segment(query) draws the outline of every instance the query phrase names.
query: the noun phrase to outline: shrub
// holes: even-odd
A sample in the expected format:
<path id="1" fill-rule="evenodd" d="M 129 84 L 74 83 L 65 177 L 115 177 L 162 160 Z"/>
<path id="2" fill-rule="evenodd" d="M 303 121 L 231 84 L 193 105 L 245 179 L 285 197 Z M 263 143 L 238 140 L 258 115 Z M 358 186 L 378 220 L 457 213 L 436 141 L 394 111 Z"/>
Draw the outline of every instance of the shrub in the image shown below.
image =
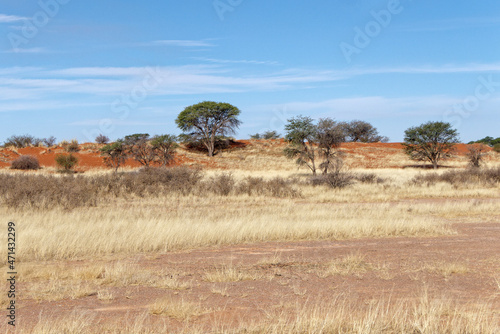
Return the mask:
<path id="1" fill-rule="evenodd" d="M 326 185 L 332 188 L 340 189 L 353 184 L 354 176 L 349 173 L 345 172 L 336 172 L 318 176 L 314 176 L 310 179 L 310 183 L 314 186 L 321 185 Z"/>
<path id="2" fill-rule="evenodd" d="M 500 143 L 497 143 L 499 144 L 495 144 L 493 147 L 493 150 L 498 153 L 500 153 Z"/>
<path id="3" fill-rule="evenodd" d="M 67 155 L 60 154 L 55 157 L 55 160 L 58 166 L 64 170 L 62 171 L 69 172 L 75 167 L 78 162 L 78 158 L 75 156 L 71 154 Z"/>
<path id="4" fill-rule="evenodd" d="M 289 197 L 299 197 L 300 193 L 291 186 L 291 182 L 279 177 L 274 178 L 267 181 L 260 177 L 247 177 L 237 185 L 236 190 L 236 194 L 259 195 L 270 196 L 282 198 Z"/>
<path id="5" fill-rule="evenodd" d="M 232 175 L 228 173 L 224 173 L 219 175 L 213 176 L 203 183 L 202 188 L 201 186 L 203 192 L 210 192 L 222 196 L 228 196 L 233 190 L 235 185 L 235 181 Z"/>
<path id="6" fill-rule="evenodd" d="M 261 133 L 263 134 L 258 133 L 251 135 L 250 136 L 251 139 L 263 139 L 268 140 L 273 139 L 277 139 L 281 138 L 281 134 L 280 134 L 276 131 L 269 131 L 271 130 Z"/>
<path id="7" fill-rule="evenodd" d="M 44 145 L 47 147 L 51 147 L 55 145 L 56 141 L 56 138 L 54 136 L 50 136 L 52 137 L 45 138 L 42 140 Z"/>
<path id="8" fill-rule="evenodd" d="M 23 155 L 18 158 L 12 162 L 11 167 L 11 169 L 28 170 L 36 170 L 40 169 L 40 165 L 38 159 L 35 157 L 27 155 Z"/>
<path id="9" fill-rule="evenodd" d="M 466 184 L 476 184 L 480 183 L 490 185 L 500 183 L 500 167 L 497 168 L 483 169 L 472 168 L 458 171 L 454 170 L 447 171 L 441 174 L 433 173 L 418 175 L 411 180 L 411 183 L 418 185 L 433 185 L 439 182 L 449 183 L 453 185 Z"/>
<path id="10" fill-rule="evenodd" d="M 487 147 L 485 144 L 477 143 L 475 144 L 469 145 L 468 149 L 467 154 L 466 154 L 469 160 L 469 166 L 475 168 L 479 168 L 482 162 L 483 158 L 487 153 L 486 148 Z"/>
<path id="11" fill-rule="evenodd" d="M 18 148 L 22 148 L 32 146 L 38 146 L 41 142 L 42 144 L 42 140 L 34 137 L 30 135 L 14 135 L 10 137 L 4 142 L 4 147 L 13 146 Z"/>
<path id="12" fill-rule="evenodd" d="M 356 180 L 362 183 L 374 184 L 375 183 L 379 184 L 385 182 L 385 179 L 382 178 L 377 176 L 375 173 L 360 173 L 358 174 L 354 174 L 353 177 Z"/>
<path id="13" fill-rule="evenodd" d="M 75 139 L 73 139 L 73 140 L 65 145 L 63 146 L 66 151 L 69 152 L 78 152 L 79 150 L 79 144 L 77 140 Z"/>
<path id="14" fill-rule="evenodd" d="M 98 135 L 95 139 L 95 142 L 99 144 L 106 144 L 110 141 L 109 137 L 106 136 L 102 134 Z"/>

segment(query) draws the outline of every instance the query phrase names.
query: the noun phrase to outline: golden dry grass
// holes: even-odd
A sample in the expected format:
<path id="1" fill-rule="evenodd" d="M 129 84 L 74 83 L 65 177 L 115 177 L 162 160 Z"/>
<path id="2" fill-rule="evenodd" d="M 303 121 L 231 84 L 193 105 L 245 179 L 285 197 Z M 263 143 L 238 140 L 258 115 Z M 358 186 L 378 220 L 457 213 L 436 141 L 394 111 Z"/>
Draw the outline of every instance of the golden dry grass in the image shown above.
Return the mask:
<path id="1" fill-rule="evenodd" d="M 355 304 L 345 295 L 333 296 L 330 303 L 300 305 L 283 304 L 266 312 L 267 316 L 252 322 L 246 322 L 244 318 L 240 319 L 240 325 L 235 328 L 228 328 L 226 324 L 213 320 L 210 332 L 219 333 L 270 333 L 274 334 L 289 333 L 341 333 L 352 334 L 385 333 L 389 334 L 406 333 L 495 334 L 500 330 L 498 313 L 493 312 L 489 304 L 481 302 L 469 305 L 458 305 L 445 298 L 430 299 L 425 291 L 411 300 L 380 300 L 367 304 Z M 170 298 L 163 298 L 151 305 L 149 312 L 155 315 L 186 321 L 184 326 L 177 330 L 173 330 L 164 324 L 149 325 L 145 314 L 132 319 L 127 319 L 126 324 L 106 325 L 100 328 L 101 333 L 162 333 L 166 332 L 179 333 L 207 333 L 207 329 L 188 321 L 211 310 L 203 310 L 198 304 Z M 92 312 L 75 311 L 69 316 L 62 319 L 54 319 L 50 316 L 41 316 L 35 328 L 30 333 L 41 334 L 56 333 L 78 333 L 83 334 L 94 333 L 96 329 L 92 325 L 96 317 Z M 28 333 L 21 329 L 18 333 Z"/>
<path id="2" fill-rule="evenodd" d="M 56 209 L 37 211 L 24 211 L 0 207 L 0 215 L 18 223 L 18 233 L 23 236 L 23 242 L 18 244 L 17 257 L 21 261 L 87 258 L 112 254 L 153 253 L 200 247 L 253 242 L 359 238 L 368 237 L 446 235 L 454 232 L 448 227 L 448 222 L 472 222 L 480 220 L 490 220 L 498 216 L 499 199 L 499 187 L 467 185 L 459 188 L 440 183 L 432 186 L 410 185 L 406 182 L 418 172 L 409 170 L 388 171 L 375 172 L 389 181 L 381 184 L 355 184 L 345 189 L 335 190 L 324 187 L 300 186 L 302 198 L 281 198 L 241 195 L 200 197 L 194 196 L 163 195 L 155 198 L 150 197 L 117 199 L 110 204 L 91 208 L 82 208 L 71 211 Z M 1 248 L 0 257 L 5 260 L 6 249 Z M 235 173 L 236 178 L 245 176 Z"/>

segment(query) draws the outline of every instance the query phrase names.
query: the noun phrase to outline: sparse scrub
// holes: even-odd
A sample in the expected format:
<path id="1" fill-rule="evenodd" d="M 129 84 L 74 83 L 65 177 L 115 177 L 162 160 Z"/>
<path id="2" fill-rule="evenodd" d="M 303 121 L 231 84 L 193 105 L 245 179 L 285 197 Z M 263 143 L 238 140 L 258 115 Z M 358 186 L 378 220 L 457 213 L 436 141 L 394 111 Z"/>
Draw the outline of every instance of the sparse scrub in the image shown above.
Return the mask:
<path id="1" fill-rule="evenodd" d="M 373 184 L 380 184 L 385 182 L 385 179 L 378 176 L 374 173 L 356 173 L 358 174 L 353 174 L 354 179 L 362 183 Z"/>
<path id="2" fill-rule="evenodd" d="M 53 136 L 46 138 L 43 139 L 43 144 L 47 147 L 49 148 L 55 145 L 56 141 L 56 138 Z"/>
<path id="3" fill-rule="evenodd" d="M 500 183 L 500 167 L 495 168 L 485 169 L 480 170 L 475 168 L 457 171 L 453 170 L 447 171 L 440 174 L 436 173 L 420 174 L 413 178 L 411 182 L 418 185 L 426 184 L 427 185 L 433 185 L 439 182 L 445 182 L 453 185 L 468 184 L 475 184 L 494 185 Z"/>
<path id="4" fill-rule="evenodd" d="M 18 158 L 12 162 L 11 167 L 11 169 L 28 170 L 36 170 L 40 169 L 40 165 L 38 160 L 36 157 L 27 155 L 23 155 Z"/>
<path id="5" fill-rule="evenodd" d="M 14 146 L 14 147 L 18 148 L 22 148 L 32 146 L 37 146 L 42 143 L 43 140 L 30 135 L 25 134 L 27 135 L 14 135 L 8 138 L 4 143 L 4 147 Z"/>

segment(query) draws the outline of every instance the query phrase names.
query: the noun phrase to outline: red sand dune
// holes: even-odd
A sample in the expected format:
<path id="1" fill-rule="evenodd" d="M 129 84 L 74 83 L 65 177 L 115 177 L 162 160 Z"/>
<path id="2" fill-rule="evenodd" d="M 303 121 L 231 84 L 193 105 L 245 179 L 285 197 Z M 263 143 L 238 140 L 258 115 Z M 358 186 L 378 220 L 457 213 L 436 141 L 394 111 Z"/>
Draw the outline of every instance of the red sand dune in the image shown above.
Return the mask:
<path id="1" fill-rule="evenodd" d="M 55 158 L 57 154 L 69 154 L 61 147 L 46 148 L 44 147 L 28 147 L 19 149 L 13 148 L 6 148 L 0 149 L 0 168 L 9 167 L 12 161 L 21 155 L 31 155 L 38 158 L 42 167 L 56 167 Z M 366 156 L 367 160 L 373 158 L 371 153 L 377 153 L 377 155 L 386 155 L 400 154 L 403 148 L 401 143 L 344 143 L 341 148 L 344 152 Z M 80 145 L 80 151 L 74 154 L 79 160 L 78 166 L 77 170 L 83 171 L 95 168 L 106 168 L 103 159 L 100 155 L 99 150 L 100 145 L 89 143 Z M 192 164 L 196 162 L 211 168 L 217 167 L 215 163 L 210 161 L 195 161 L 187 157 L 181 153 L 176 154 L 174 165 Z M 263 140 L 240 140 L 230 145 L 232 149 L 240 149 L 245 150 L 246 147 L 250 147 L 258 143 L 263 143 Z M 456 155 L 463 156 L 467 151 L 467 144 L 458 144 L 456 147 Z M 125 166 L 130 167 L 140 167 L 140 164 L 132 159 L 128 159 Z M 273 143 L 284 147 L 286 144 L 283 139 L 273 141 Z M 493 150 L 488 147 L 487 151 Z"/>

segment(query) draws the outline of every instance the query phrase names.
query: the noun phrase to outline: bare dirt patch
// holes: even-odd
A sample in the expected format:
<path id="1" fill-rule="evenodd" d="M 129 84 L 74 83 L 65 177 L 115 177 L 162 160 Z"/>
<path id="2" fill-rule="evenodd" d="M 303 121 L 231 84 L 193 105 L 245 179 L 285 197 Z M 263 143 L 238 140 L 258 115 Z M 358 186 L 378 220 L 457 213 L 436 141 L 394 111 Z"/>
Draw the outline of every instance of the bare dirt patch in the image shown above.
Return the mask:
<path id="1" fill-rule="evenodd" d="M 458 235 L 432 238 L 389 238 L 340 241 L 274 242 L 211 248 L 155 255 L 141 254 L 119 259 L 100 260 L 95 262 L 77 261 L 66 263 L 67 267 L 77 269 L 87 266 L 124 264 L 129 266 L 132 276 L 137 271 L 144 273 L 150 272 L 156 282 L 175 279 L 185 287 L 177 290 L 174 286 L 150 284 L 147 275 L 124 284 L 115 284 L 106 279 L 106 274 L 85 281 L 91 288 L 87 296 L 51 301 L 35 300 L 26 293 L 33 284 L 50 284 L 49 280 L 41 279 L 19 283 L 20 296 L 18 319 L 19 327 L 28 331 L 44 317 L 62 319 L 78 312 L 85 314 L 93 331 L 117 327 L 141 316 L 150 328 L 167 328 L 172 331 L 190 328 L 201 328 L 207 332 L 214 330 L 214 324 L 229 331 L 247 323 L 253 323 L 265 320 L 270 322 L 284 312 L 293 314 L 298 308 L 325 303 L 335 306 L 340 295 L 357 305 L 365 306 L 380 300 L 387 300 L 393 303 L 403 300 L 418 300 L 424 292 L 429 298 L 447 299 L 465 307 L 471 307 L 479 303 L 487 303 L 495 313 L 500 312 L 500 258 L 500 226 L 494 222 L 479 222 L 472 224 L 459 224 L 452 226 L 458 231 Z M 60 282 L 65 285 L 77 284 L 75 280 L 67 279 Z M 5 331 L 5 321 L 1 325 Z"/>

